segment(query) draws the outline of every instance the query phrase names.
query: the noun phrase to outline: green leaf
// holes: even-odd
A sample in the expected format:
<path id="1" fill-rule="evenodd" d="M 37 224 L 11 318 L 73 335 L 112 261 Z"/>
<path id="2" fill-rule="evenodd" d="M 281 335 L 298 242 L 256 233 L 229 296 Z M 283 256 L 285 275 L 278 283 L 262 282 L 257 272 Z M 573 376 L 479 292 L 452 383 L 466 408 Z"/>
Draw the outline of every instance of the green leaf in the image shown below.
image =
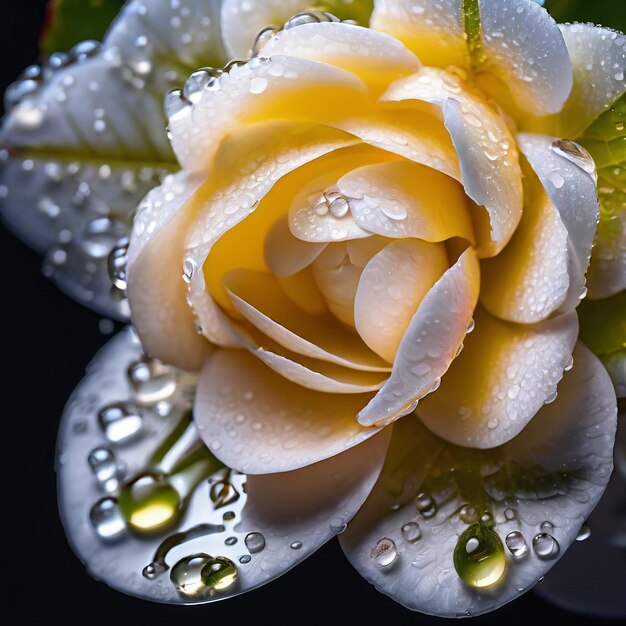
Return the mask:
<path id="1" fill-rule="evenodd" d="M 622 31 L 626 31 L 626 14 L 622 0 L 546 0 L 544 6 L 557 22 L 591 22 Z"/>
<path id="2" fill-rule="evenodd" d="M 48 9 L 48 17 L 42 34 L 41 45 L 42 50 L 46 55 L 59 51 L 67 51 L 81 41 L 89 39 L 101 40 L 109 26 L 124 4 L 124 0 L 51 0 Z"/>
<path id="3" fill-rule="evenodd" d="M 322 2 L 316 3 L 320 9 L 328 11 L 343 20 L 353 20 L 364 26 L 368 25 L 371 14 L 373 10 L 374 0 L 356 0 L 352 1 L 346 0 L 323 0 Z"/>
<path id="4" fill-rule="evenodd" d="M 579 141 L 590 153 L 593 157 L 598 170 L 598 194 L 600 202 L 600 222 L 598 228 L 597 238 L 603 241 L 608 241 L 620 236 L 624 226 L 617 213 L 626 205 L 626 95 L 623 95 L 611 108 L 600 116 L 584 133 Z"/>
<path id="5" fill-rule="evenodd" d="M 599 300 L 584 300 L 578 308 L 581 338 L 592 351 L 599 355 L 607 355 L 622 349 L 626 348 L 626 289 L 614 296 Z"/>
<path id="6" fill-rule="evenodd" d="M 463 28 L 467 36 L 467 44 L 470 55 L 471 62 L 474 67 L 478 67 L 486 62 L 486 56 L 482 46 L 481 31 L 481 22 L 480 9 L 478 0 L 463 0 L 462 5 Z"/>

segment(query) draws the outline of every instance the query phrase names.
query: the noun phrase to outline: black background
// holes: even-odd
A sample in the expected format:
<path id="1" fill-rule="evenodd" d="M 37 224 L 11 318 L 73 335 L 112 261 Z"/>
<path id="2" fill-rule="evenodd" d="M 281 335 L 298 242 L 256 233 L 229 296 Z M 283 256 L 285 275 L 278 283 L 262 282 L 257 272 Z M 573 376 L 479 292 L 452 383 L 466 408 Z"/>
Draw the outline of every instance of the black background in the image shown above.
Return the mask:
<path id="1" fill-rule="evenodd" d="M 3 464 L 3 485 L 10 487 L 1 504 L 5 527 L 3 535 L 3 607 L 7 602 L 23 616 L 24 623 L 111 625 L 174 624 L 178 625 L 243 623 L 268 624 L 333 624 L 343 621 L 394 625 L 441 623 L 445 621 L 409 612 L 367 584 L 347 563 L 336 541 L 332 541 L 304 563 L 275 582 L 238 598 L 200 607 L 174 607 L 151 604 L 122 595 L 91 579 L 67 545 L 57 512 L 54 466 L 54 450 L 57 426 L 65 401 L 81 378 L 88 361 L 108 339 L 99 330 L 99 317 L 67 299 L 40 274 L 41 260 L 0 226 L 0 258 L 2 311 L 0 360 L 9 377 L 3 380 L 0 446 Z M 0 91 L 27 65 L 37 60 L 37 39 L 46 0 L 2 0 L 0 11 Z M 592 620 L 557 610 L 531 592 L 496 612 L 472 620 L 472 624 L 528 624 L 539 618 L 549 623 L 594 624 Z M 45 621 L 34 617 L 44 613 Z"/>

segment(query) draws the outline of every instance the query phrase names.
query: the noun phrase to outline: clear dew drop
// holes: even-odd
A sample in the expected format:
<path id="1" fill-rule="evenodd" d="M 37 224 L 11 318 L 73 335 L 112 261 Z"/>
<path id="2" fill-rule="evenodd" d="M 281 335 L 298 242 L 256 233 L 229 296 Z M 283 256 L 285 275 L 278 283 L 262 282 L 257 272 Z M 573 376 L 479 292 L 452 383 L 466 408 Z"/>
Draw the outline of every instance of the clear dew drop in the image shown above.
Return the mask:
<path id="1" fill-rule="evenodd" d="M 129 440 L 135 437 L 142 431 L 144 424 L 144 420 L 142 411 L 136 404 L 129 402 L 119 402 L 105 406 L 99 411 L 98 418 L 99 426 L 106 437 L 111 443 L 118 444 Z"/>
<path id="2" fill-rule="evenodd" d="M 541 532 L 533 537 L 532 544 L 534 552 L 540 559 L 547 560 L 555 558 L 559 553 L 560 547 L 556 539 L 550 534 L 546 532 Z"/>
<path id="3" fill-rule="evenodd" d="M 417 510 L 425 519 L 429 519 L 436 515 L 438 509 L 435 501 L 430 495 L 423 493 L 419 493 L 415 499 L 415 502 Z"/>
<path id="4" fill-rule="evenodd" d="M 182 91 L 178 89 L 169 92 L 165 95 L 164 102 L 164 109 L 168 120 L 172 120 L 179 115 L 183 114 L 187 111 L 191 104 L 184 96 Z"/>
<path id="5" fill-rule="evenodd" d="M 371 550 L 371 557 L 379 568 L 384 569 L 393 565 L 397 561 L 398 554 L 396 545 L 394 541 L 388 538 L 381 538 Z"/>
<path id="6" fill-rule="evenodd" d="M 246 535 L 244 542 L 246 546 L 250 553 L 254 554 L 260 552 L 265 548 L 266 544 L 265 539 L 262 533 L 258 532 L 251 532 Z"/>
<path id="7" fill-rule="evenodd" d="M 176 563 L 172 568 L 170 574 L 170 579 L 178 592 L 187 597 L 197 597 L 203 595 L 207 591 L 206 586 L 202 578 L 202 572 L 204 567 L 212 558 L 208 555 L 203 553 L 198 553 L 187 556 Z"/>
<path id="8" fill-rule="evenodd" d="M 418 524 L 414 522 L 408 522 L 401 527 L 401 534 L 404 540 L 409 543 L 414 543 L 421 538 L 421 530 Z"/>
<path id="9" fill-rule="evenodd" d="M 474 588 L 482 588 L 492 586 L 501 580 L 506 568 L 506 558 L 502 542 L 497 534 L 490 528 L 480 523 L 476 523 L 467 528 L 460 536 L 455 547 L 453 559 L 455 569 L 461 580 L 467 585 Z"/>
<path id="10" fill-rule="evenodd" d="M 562 175 L 557 172 L 553 171 L 548 175 L 548 179 L 553 186 L 557 189 L 563 188 L 565 181 Z"/>
<path id="11" fill-rule="evenodd" d="M 302 543 L 301 541 L 295 541 L 290 544 L 290 548 L 293 550 L 297 550 L 301 549 L 303 544 Z"/>
<path id="12" fill-rule="evenodd" d="M 565 372 L 566 372 L 570 371 L 573 367 L 574 363 L 574 358 L 571 354 L 563 368 Z"/>
<path id="13" fill-rule="evenodd" d="M 129 239 L 125 237 L 118 241 L 110 252 L 107 265 L 109 277 L 113 286 L 122 291 L 126 291 L 127 287 L 127 268 Z"/>
<path id="14" fill-rule="evenodd" d="M 235 545 L 238 541 L 237 537 L 233 536 L 226 538 L 225 542 L 224 543 L 229 546 Z"/>
<path id="15" fill-rule="evenodd" d="M 513 531 L 506 535 L 505 542 L 507 547 L 511 553 L 515 558 L 520 558 L 525 555 L 528 551 L 528 547 L 525 539 L 522 533 L 518 531 Z"/>
<path id="16" fill-rule="evenodd" d="M 128 228 L 125 224 L 107 217 L 100 217 L 94 219 L 87 223 L 83 230 L 81 240 L 81 244 L 85 252 L 90 256 L 96 259 L 103 259 L 107 257 L 120 239 L 127 235 Z M 88 187 L 79 188 L 78 193 L 74 200 L 80 204 L 90 195 L 90 191 Z"/>
<path id="17" fill-rule="evenodd" d="M 288 20 L 284 26 L 285 30 L 306 24 L 325 22 L 336 21 L 337 19 L 328 12 L 316 10 L 312 10 L 308 11 L 305 11 L 298 13 Z"/>
<path id="18" fill-rule="evenodd" d="M 590 537 L 591 535 L 591 530 L 590 526 L 586 523 L 583 523 L 577 535 L 575 540 L 579 542 L 584 541 Z"/>
<path id="19" fill-rule="evenodd" d="M 226 479 L 215 482 L 212 484 L 209 492 L 209 497 L 213 504 L 215 509 L 218 509 L 233 503 L 239 499 L 240 495 L 230 481 Z"/>
<path id="20" fill-rule="evenodd" d="M 549 533 L 553 531 L 554 527 L 553 523 L 549 520 L 545 520 L 540 524 L 540 528 L 541 532 Z"/>
<path id="21" fill-rule="evenodd" d="M 229 522 L 235 519 L 236 515 L 234 511 L 225 511 L 222 517 L 224 521 Z"/>
<path id="22" fill-rule="evenodd" d="M 462 521 L 468 524 L 476 522 L 478 515 L 478 509 L 474 506 L 467 504 L 463 505 L 459 511 L 459 516 Z"/>
<path id="23" fill-rule="evenodd" d="M 109 480 L 115 478 L 118 472 L 118 465 L 113 451 L 105 447 L 97 447 L 90 452 L 87 459 L 90 468 L 100 483 L 104 483 Z"/>
<path id="24" fill-rule="evenodd" d="M 469 322 L 466 329 L 466 334 L 470 334 L 474 331 L 475 327 L 475 320 L 472 318 Z"/>
<path id="25" fill-rule="evenodd" d="M 135 392 L 136 399 L 141 403 L 150 405 L 170 398 L 176 390 L 176 380 L 172 370 L 169 366 L 165 365 L 156 359 L 144 357 L 130 364 L 127 371 L 128 378 Z"/>
<path id="26" fill-rule="evenodd" d="M 196 104 L 200 99 L 204 91 L 215 89 L 220 77 L 224 72 L 220 69 L 207 67 L 197 70 L 191 74 L 185 83 L 182 94 L 187 101 L 192 104 Z"/>
<path id="27" fill-rule="evenodd" d="M 481 515 L 480 519 L 480 523 L 485 527 L 492 527 L 496 524 L 495 523 L 493 516 L 490 512 L 485 512 Z"/>
<path id="28" fill-rule="evenodd" d="M 514 509 L 510 508 L 506 508 L 504 512 L 504 516 L 507 521 L 511 521 L 515 519 L 516 515 Z"/>
<path id="29" fill-rule="evenodd" d="M 551 148 L 553 152 L 565 158 L 588 174 L 597 182 L 597 172 L 594 160 L 587 150 L 574 141 L 567 139 L 557 139 L 552 143 Z"/>
<path id="30" fill-rule="evenodd" d="M 345 531 L 347 527 L 347 525 L 342 517 L 335 517 L 330 520 L 329 525 L 331 531 L 336 534 L 339 534 Z"/>
<path id="31" fill-rule="evenodd" d="M 234 562 L 227 558 L 222 556 L 218 556 L 208 560 L 202 568 L 201 573 L 201 578 L 202 582 L 207 589 L 211 591 L 222 591 L 232 586 L 236 581 L 238 577 L 238 571 Z"/>
<path id="32" fill-rule="evenodd" d="M 90 520 L 99 538 L 106 541 L 118 538 L 126 530 L 126 524 L 115 498 L 107 497 L 100 500 L 94 504 L 90 511 Z"/>
<path id="33" fill-rule="evenodd" d="M 253 44 L 252 49 L 252 56 L 257 56 L 262 50 L 265 45 L 276 35 L 277 31 L 273 26 L 267 26 L 260 31 L 257 35 Z"/>
<path id="34" fill-rule="evenodd" d="M 242 564 L 246 564 L 250 562 L 252 557 L 249 555 L 243 555 L 239 557 L 239 562 Z"/>
<path id="35" fill-rule="evenodd" d="M 335 198 L 330 202 L 329 206 L 329 210 L 333 217 L 340 219 L 346 216 L 350 210 L 350 206 L 348 200 L 344 196 L 340 196 Z"/>

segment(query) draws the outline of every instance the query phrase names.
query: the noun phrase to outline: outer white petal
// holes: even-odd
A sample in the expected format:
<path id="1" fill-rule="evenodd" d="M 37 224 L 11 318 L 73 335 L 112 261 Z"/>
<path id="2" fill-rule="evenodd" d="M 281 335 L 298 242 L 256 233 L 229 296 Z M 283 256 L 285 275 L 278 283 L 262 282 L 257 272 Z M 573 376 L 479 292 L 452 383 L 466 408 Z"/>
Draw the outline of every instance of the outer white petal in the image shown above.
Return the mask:
<path id="1" fill-rule="evenodd" d="M 333 456 L 361 443 L 376 433 L 378 429 L 361 427 L 354 418 L 357 412 L 370 395 L 331 394 L 312 391 L 285 379 L 248 352 L 219 350 L 206 361 L 198 386 L 194 414 L 202 437 L 214 454 L 223 462 L 241 471 L 256 474 L 263 474 L 294 470 Z"/>
<path id="2" fill-rule="evenodd" d="M 626 91 L 626 51 L 624 35 L 608 29 L 586 24 L 566 24 L 560 26 L 569 54 L 574 74 L 574 83 L 571 95 L 558 117 L 557 133 L 565 137 L 576 139 L 588 127 Z"/>
<path id="3" fill-rule="evenodd" d="M 358 415 L 359 422 L 367 426 L 396 419 L 412 407 L 421 398 L 430 392 L 450 366 L 465 336 L 478 298 L 479 284 L 479 268 L 475 252 L 469 247 L 453 267 L 448 270 L 426 295 L 410 322 L 398 348 L 391 376 L 383 388 Z"/>
<path id="4" fill-rule="evenodd" d="M 476 329 L 465 343 L 465 348 L 445 376 L 438 392 L 423 400 L 416 411 L 429 430 L 454 444 L 477 448 L 491 448 L 501 445 L 519 433 L 541 408 L 543 404 L 554 399 L 564 371 L 569 365 L 578 333 L 578 321 L 575 313 L 561 315 L 536 324 L 519 325 L 501 321 L 478 309 L 476 313 Z"/>
<path id="5" fill-rule="evenodd" d="M 307 24 L 281 32 L 264 46 L 262 52 L 263 56 L 281 55 L 305 58 L 329 64 L 350 71 L 363 80 L 376 93 L 380 93 L 394 80 L 416 72 L 420 66 L 419 60 L 396 39 L 386 34 L 367 28 L 334 22 Z"/>
<path id="6" fill-rule="evenodd" d="M 501 77 L 508 87 L 513 98 L 521 109 L 537 115 L 543 115 L 560 111 L 572 88 L 572 73 L 567 48 L 557 25 L 550 15 L 533 0 L 479 0 L 481 20 L 481 36 L 487 61 L 487 69 Z"/>
<path id="7" fill-rule="evenodd" d="M 612 467 L 612 448 L 615 432 L 616 405 L 608 377 L 596 358 L 582 346 L 576 350 L 574 370 L 566 375 L 559 398 L 554 404 L 544 407 L 534 420 L 512 441 L 494 451 L 476 451 L 449 445 L 430 433 L 411 416 L 394 425 L 394 435 L 383 472 L 371 495 L 339 541 L 351 562 L 368 581 L 409 609 L 445 617 L 468 617 L 494 610 L 534 586 L 574 541 L 580 527 L 597 503 L 608 481 Z M 459 536 L 469 525 L 458 517 L 461 506 L 468 503 L 480 506 L 494 514 L 496 532 L 503 542 L 510 531 L 522 532 L 528 547 L 527 557 L 515 561 L 505 548 L 507 568 L 499 585 L 476 590 L 464 585 L 453 568 L 453 552 Z M 553 559 L 540 560 L 530 545 L 545 520 L 555 527 L 549 531 L 560 545 L 560 551 Z M 377 567 L 372 556 L 373 547 L 383 536 L 393 540 L 399 552 L 394 565 L 384 569 Z M 427 518 L 417 512 L 414 497 L 421 492 L 432 497 L 438 508 L 436 514 Z M 419 523 L 422 538 L 412 542 L 404 539 L 400 528 L 410 522 Z"/>
<path id="8" fill-rule="evenodd" d="M 147 538 L 124 533 L 113 542 L 100 540 L 89 520 L 91 506 L 106 494 L 88 467 L 87 458 L 91 450 L 101 446 L 111 446 L 98 426 L 97 413 L 101 405 L 124 399 L 135 400 L 127 382 L 126 370 L 131 362 L 141 357 L 141 345 L 126 331 L 111 341 L 92 362 L 87 376 L 77 389 L 67 407 L 60 427 L 57 470 L 61 515 L 71 545 L 94 577 L 127 594 L 152 601 L 179 604 L 197 604 L 231 597 L 270 582 L 306 558 L 343 528 L 363 503 L 380 472 L 391 432 L 382 433 L 331 459 L 296 471 L 265 476 L 247 476 L 221 470 L 209 477 L 212 484 L 226 480 L 236 492 L 227 508 L 215 508 L 207 493 L 208 486 L 204 481 L 193 493 L 184 516 L 170 532 Z M 170 570 L 178 560 L 198 552 L 230 558 L 238 569 L 238 581 L 226 590 L 207 597 L 196 598 L 179 595 L 169 579 Z M 142 470 L 149 457 L 171 430 L 186 406 L 183 393 L 171 398 L 174 409 L 169 417 L 158 416 L 147 409 L 144 415 L 144 429 L 138 437 L 112 449 L 117 461 L 125 470 L 127 479 Z M 214 532 L 183 542 L 167 551 L 163 565 L 169 570 L 152 580 L 142 576 L 142 570 L 153 561 L 157 547 L 171 534 L 188 530 L 200 524 L 213 527 Z M 262 533 L 266 546 L 259 551 L 249 552 L 244 538 L 251 532 Z M 234 518 L 225 521 L 223 514 L 226 510 L 234 512 Z"/>

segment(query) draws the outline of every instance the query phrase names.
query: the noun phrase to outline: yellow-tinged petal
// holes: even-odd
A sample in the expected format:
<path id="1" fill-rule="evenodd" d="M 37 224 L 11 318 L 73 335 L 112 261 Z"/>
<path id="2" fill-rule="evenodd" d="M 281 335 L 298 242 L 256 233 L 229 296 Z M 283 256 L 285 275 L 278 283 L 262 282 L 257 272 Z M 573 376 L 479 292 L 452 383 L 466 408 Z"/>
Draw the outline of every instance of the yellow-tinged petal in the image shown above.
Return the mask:
<path id="1" fill-rule="evenodd" d="M 355 299 L 362 271 L 362 268 L 351 264 L 347 264 L 339 267 L 328 269 L 321 269 L 314 265 L 312 269 L 316 283 L 325 300 L 330 311 L 343 323 L 354 328 L 355 324 L 354 314 Z"/>
<path id="2" fill-rule="evenodd" d="M 422 401 L 416 412 L 429 429 L 444 439 L 458 445 L 479 448 L 491 448 L 501 445 L 516 436 L 535 415 L 544 404 L 556 398 L 557 385 L 566 369 L 571 366 L 571 357 L 578 334 L 578 321 L 575 313 L 564 314 L 533 325 L 520 325 L 502 321 L 479 308 L 476 312 L 476 328 L 465 344 L 465 348 L 446 374 L 438 391 Z"/>
<path id="3" fill-rule="evenodd" d="M 446 272 L 426 295 L 410 322 L 399 346 L 390 378 L 382 389 L 358 415 L 359 423 L 370 425 L 395 420 L 413 408 L 418 400 L 436 388 L 441 377 L 447 370 L 457 354 L 471 321 L 478 297 L 480 277 L 478 260 L 473 248 L 468 248 L 459 258 L 455 265 Z"/>
<path id="4" fill-rule="evenodd" d="M 367 345 L 387 361 L 393 362 L 400 342 L 412 318 L 425 296 L 448 268 L 448 259 L 445 248 L 442 244 L 427 243 L 418 239 L 403 239 L 392 242 L 374 256 L 365 267 L 361 276 L 354 304 L 354 316 L 357 330 Z"/>
<path id="5" fill-rule="evenodd" d="M 246 473 L 260 474 L 294 470 L 338 454 L 364 441 L 377 433 L 378 429 L 361 427 L 353 417 L 369 396 L 361 394 L 332 394 L 313 391 L 291 382 L 273 371 L 257 358 L 245 351 L 218 350 L 206 362 L 198 384 L 194 414 L 201 436 L 216 456 L 228 466 Z"/>
<path id="6" fill-rule="evenodd" d="M 407 161 L 394 161 L 355 168 L 340 179 L 337 184 L 340 190 L 350 198 L 351 211 L 355 221 L 361 228 L 374 234 L 392 238 L 417 238 L 431 242 L 443 241 L 453 237 L 462 237 L 470 242 L 474 241 L 473 229 L 463 189 L 457 182 L 431 168 Z"/>

